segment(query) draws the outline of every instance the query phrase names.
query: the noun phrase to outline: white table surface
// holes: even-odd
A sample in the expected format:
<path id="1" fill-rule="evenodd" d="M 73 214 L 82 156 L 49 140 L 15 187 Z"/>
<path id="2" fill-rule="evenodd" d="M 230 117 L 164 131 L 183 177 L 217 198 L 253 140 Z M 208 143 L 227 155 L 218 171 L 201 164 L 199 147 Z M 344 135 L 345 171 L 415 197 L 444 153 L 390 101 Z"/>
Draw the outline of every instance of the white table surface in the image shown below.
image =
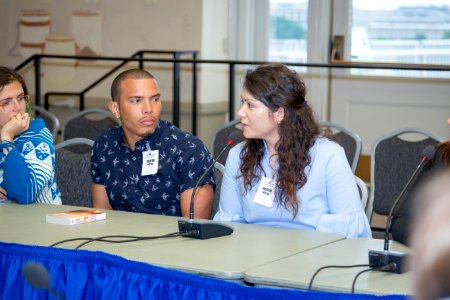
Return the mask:
<path id="1" fill-rule="evenodd" d="M 254 268 L 245 272 L 244 280 L 258 285 L 264 285 L 288 287 L 303 289 L 308 289 L 310 279 L 318 268 L 328 265 L 345 265 L 368 264 L 368 249 L 383 250 L 385 240 L 375 239 L 344 239 L 312 250 L 296 254 L 292 256 Z M 360 275 L 356 282 L 355 293 L 382 294 L 399 294 L 408 295 L 412 294 L 411 281 L 411 276 L 410 272 L 399 274 L 375 271 L 370 271 Z M 350 292 L 355 274 L 369 267 L 359 267 L 348 269 L 331 268 L 320 271 L 313 283 L 313 290 L 340 292 Z M 399 243 L 390 241 L 390 250 L 409 253 L 410 249 Z"/>
<path id="2" fill-rule="evenodd" d="M 169 238 L 118 244 L 96 242 L 86 245 L 81 249 L 92 250 L 98 250 L 113 254 L 119 255 L 128 259 L 139 261 L 218 278 L 238 280 L 243 278 L 245 271 L 261 265 L 330 243 L 344 239 L 341 235 L 311 231 L 277 228 L 247 224 L 227 223 L 233 227 L 234 231 L 233 235 L 205 240 L 200 240 L 182 237 Z M 114 211 L 107 210 L 106 220 L 70 226 L 46 223 L 45 218 L 46 214 L 76 209 L 79 207 L 40 204 L 20 205 L 13 203 L 0 205 L 0 241 L 36 245 L 48 246 L 58 241 L 71 238 L 84 237 L 98 237 L 108 235 L 120 235 L 153 236 L 162 235 L 178 231 L 178 218 L 155 215 Z M 69 242 L 57 247 L 75 248 L 80 242 Z"/>

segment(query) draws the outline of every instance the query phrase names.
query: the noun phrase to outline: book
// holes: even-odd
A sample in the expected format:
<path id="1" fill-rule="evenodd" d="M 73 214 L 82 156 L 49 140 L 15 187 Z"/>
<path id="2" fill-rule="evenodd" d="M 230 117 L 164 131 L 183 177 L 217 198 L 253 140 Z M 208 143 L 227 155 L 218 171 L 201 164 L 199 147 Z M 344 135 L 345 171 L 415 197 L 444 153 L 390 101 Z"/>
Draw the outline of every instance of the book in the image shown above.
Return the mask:
<path id="1" fill-rule="evenodd" d="M 104 220 L 106 219 L 106 213 L 98 210 L 81 209 L 77 210 L 68 211 L 60 213 L 50 213 L 46 214 L 46 222 L 49 223 L 59 224 L 66 225 L 73 225 L 80 224 L 97 221 Z"/>

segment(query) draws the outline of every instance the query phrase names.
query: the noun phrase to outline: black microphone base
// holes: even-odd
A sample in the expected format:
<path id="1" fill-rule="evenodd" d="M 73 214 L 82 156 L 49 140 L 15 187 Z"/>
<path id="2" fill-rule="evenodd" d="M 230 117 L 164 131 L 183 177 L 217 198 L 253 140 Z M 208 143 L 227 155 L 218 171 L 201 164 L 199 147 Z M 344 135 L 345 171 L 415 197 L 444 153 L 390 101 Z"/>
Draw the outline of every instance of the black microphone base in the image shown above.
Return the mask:
<path id="1" fill-rule="evenodd" d="M 386 272 L 402 274 L 407 271 L 404 265 L 406 261 L 408 254 L 399 252 L 392 251 L 376 250 L 369 250 L 368 257 L 369 255 L 369 264 L 370 268 L 378 269 L 386 266 L 391 263 L 393 266 L 392 268 L 388 268 L 384 270 L 379 270 Z"/>
<path id="2" fill-rule="evenodd" d="M 189 237 L 199 239 L 207 239 L 219 237 L 229 235 L 233 233 L 234 229 L 230 226 L 212 221 L 205 220 L 191 219 L 187 219 L 183 218 L 178 220 L 178 226 L 180 234 L 185 237 Z"/>

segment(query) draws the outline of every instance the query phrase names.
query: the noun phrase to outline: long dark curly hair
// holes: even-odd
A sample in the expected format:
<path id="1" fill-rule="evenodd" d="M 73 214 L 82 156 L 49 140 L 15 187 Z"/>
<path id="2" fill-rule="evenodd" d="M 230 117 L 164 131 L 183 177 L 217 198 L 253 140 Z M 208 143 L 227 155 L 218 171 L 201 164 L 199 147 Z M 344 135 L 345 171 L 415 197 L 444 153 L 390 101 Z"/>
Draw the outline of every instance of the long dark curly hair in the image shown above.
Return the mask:
<path id="1" fill-rule="evenodd" d="M 310 150 L 319 134 L 319 127 L 316 121 L 312 110 L 305 100 L 306 89 L 303 81 L 296 72 L 281 64 L 268 64 L 259 66 L 254 70 L 250 70 L 246 73 L 243 88 L 269 108 L 273 112 L 277 111 L 280 107 L 284 109 L 284 118 L 278 126 L 278 130 L 280 138 L 275 147 L 278 154 L 278 161 L 279 167 L 277 171 L 278 178 L 276 184 L 276 198 L 278 203 L 292 212 L 294 218 L 297 214 L 301 200 L 297 198 L 297 190 L 305 185 L 308 180 L 304 170 L 311 162 Z M 240 154 L 241 162 L 240 171 L 243 178 L 245 192 L 248 192 L 264 173 L 261 163 L 264 151 L 264 142 L 260 139 L 248 139 L 245 144 Z"/>
<path id="2" fill-rule="evenodd" d="M 434 161 L 435 160 L 441 160 L 445 166 L 446 168 L 450 168 L 450 140 L 441 143 L 436 146 L 436 152 Z"/>

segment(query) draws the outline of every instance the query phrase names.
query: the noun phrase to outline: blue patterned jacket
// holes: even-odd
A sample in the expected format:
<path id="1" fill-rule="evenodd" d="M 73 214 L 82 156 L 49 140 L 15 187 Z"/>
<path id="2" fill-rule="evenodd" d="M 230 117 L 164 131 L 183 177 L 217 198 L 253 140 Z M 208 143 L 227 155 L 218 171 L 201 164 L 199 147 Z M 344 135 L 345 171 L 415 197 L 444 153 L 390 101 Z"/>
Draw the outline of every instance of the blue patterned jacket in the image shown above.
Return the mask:
<path id="1" fill-rule="evenodd" d="M 14 138 L 14 147 L 6 155 L 0 149 L 0 179 L 1 185 L 7 192 L 8 199 L 14 200 L 21 204 L 29 204 L 34 202 L 56 204 L 61 204 L 61 198 L 59 189 L 56 182 L 55 173 L 55 154 L 52 135 L 45 125 L 43 120 L 39 118 L 31 121 L 29 129 Z"/>

